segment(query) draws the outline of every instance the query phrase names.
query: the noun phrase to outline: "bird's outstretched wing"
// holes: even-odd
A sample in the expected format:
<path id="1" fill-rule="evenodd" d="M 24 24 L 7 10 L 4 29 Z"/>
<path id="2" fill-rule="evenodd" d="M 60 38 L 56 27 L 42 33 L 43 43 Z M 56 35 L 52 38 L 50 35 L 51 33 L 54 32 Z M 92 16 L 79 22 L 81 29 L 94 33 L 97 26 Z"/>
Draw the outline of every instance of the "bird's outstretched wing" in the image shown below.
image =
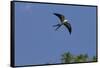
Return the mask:
<path id="1" fill-rule="evenodd" d="M 64 23 L 65 26 L 68 30 L 71 35 L 72 29 L 72 28 L 70 24 L 71 23 Z"/>
<path id="2" fill-rule="evenodd" d="M 63 22 L 65 18 L 63 15 L 56 13 L 53 14 L 55 15 L 59 18 L 61 22 Z"/>

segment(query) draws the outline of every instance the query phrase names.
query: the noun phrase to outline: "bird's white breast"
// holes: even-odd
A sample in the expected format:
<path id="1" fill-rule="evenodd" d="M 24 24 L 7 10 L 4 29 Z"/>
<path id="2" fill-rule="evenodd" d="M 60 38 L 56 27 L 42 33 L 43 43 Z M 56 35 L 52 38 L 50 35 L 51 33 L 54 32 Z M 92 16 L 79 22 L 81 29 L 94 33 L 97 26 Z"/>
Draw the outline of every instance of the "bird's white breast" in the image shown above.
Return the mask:
<path id="1" fill-rule="evenodd" d="M 67 22 L 68 20 L 65 19 L 63 22 Z"/>

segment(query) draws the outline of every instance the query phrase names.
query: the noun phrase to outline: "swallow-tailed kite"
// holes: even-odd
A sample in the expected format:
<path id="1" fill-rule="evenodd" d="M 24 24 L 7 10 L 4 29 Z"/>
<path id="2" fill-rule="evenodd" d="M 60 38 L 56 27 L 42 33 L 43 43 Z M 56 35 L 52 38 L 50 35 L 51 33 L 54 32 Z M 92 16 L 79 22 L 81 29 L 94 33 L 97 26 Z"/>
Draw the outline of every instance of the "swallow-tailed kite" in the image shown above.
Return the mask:
<path id="1" fill-rule="evenodd" d="M 58 29 L 63 25 L 67 28 L 70 34 L 71 34 L 72 30 L 70 22 L 69 24 L 67 19 L 65 19 L 64 15 L 58 14 L 59 13 L 54 13 L 54 15 L 55 15 L 60 19 L 61 23 L 61 24 L 54 25 L 54 27 L 57 27 L 56 30 Z"/>

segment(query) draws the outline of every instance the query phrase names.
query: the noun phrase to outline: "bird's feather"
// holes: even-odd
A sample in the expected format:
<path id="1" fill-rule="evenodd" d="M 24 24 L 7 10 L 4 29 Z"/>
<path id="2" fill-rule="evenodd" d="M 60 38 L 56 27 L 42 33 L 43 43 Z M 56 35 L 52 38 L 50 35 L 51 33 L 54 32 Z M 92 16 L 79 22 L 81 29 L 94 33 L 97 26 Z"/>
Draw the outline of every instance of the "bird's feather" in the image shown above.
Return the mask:
<path id="1" fill-rule="evenodd" d="M 54 15 L 56 15 L 60 20 L 62 24 L 63 25 L 67 28 L 70 34 L 71 34 L 72 31 L 71 24 L 67 22 L 64 16 L 65 15 L 57 14 L 59 13 L 54 13 Z M 57 27 L 57 29 L 58 29 L 58 28 Z"/>
<path id="2" fill-rule="evenodd" d="M 65 17 L 63 15 L 56 13 L 53 14 L 55 15 L 60 19 L 61 23 L 64 21 Z"/>
<path id="3" fill-rule="evenodd" d="M 68 30 L 71 35 L 72 29 L 70 23 L 64 23 L 64 25 Z"/>

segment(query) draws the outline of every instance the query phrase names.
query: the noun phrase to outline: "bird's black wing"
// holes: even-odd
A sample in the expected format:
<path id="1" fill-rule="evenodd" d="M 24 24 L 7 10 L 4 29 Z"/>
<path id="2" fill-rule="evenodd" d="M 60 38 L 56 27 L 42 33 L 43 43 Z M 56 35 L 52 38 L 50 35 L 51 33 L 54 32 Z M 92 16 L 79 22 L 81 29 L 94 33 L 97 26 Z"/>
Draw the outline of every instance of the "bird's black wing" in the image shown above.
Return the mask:
<path id="1" fill-rule="evenodd" d="M 64 23 L 65 27 L 67 27 L 68 30 L 71 35 L 72 29 L 71 24 L 69 23 Z"/>
<path id="2" fill-rule="evenodd" d="M 55 15 L 59 18 L 61 22 L 63 22 L 65 18 L 63 15 L 56 13 L 53 14 Z"/>

